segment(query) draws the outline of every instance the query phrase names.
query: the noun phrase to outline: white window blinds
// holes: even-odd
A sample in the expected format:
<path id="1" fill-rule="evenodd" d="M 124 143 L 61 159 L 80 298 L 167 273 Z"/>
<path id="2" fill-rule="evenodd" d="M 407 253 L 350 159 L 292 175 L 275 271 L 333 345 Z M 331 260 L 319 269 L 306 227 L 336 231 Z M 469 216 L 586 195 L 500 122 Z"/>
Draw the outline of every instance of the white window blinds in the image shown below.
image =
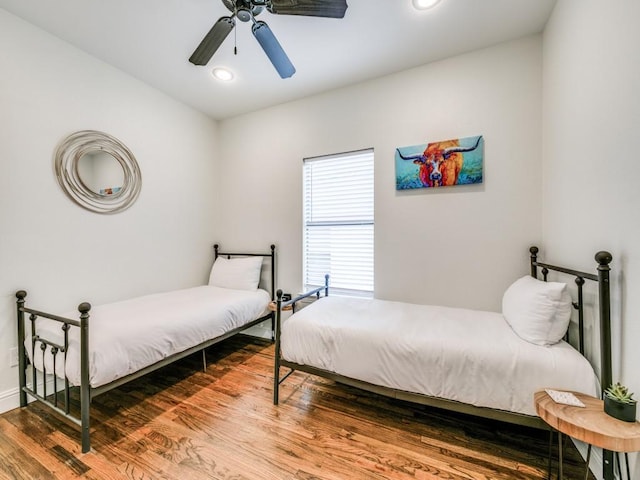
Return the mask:
<path id="1" fill-rule="evenodd" d="M 305 159 L 303 171 L 303 216 L 304 234 L 303 243 L 303 282 L 306 290 L 324 285 L 324 274 L 330 274 L 331 292 L 340 294 L 372 296 L 374 277 L 373 261 L 374 241 L 374 162 L 373 149 L 349 153 Z"/>

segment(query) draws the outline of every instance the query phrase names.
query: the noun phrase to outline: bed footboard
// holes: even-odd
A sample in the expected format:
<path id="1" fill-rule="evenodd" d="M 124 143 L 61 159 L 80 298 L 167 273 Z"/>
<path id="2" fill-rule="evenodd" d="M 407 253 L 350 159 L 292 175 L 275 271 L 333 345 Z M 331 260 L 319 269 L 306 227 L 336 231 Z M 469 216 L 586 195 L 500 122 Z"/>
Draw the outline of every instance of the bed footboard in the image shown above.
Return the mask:
<path id="1" fill-rule="evenodd" d="M 287 301 L 283 301 L 283 292 L 279 288 L 276 293 L 275 331 L 274 391 L 273 404 L 278 406 L 279 400 L 279 385 L 295 371 L 292 367 L 288 373 L 284 377 L 280 378 L 280 368 L 282 364 L 280 336 L 281 330 L 281 319 L 283 309 L 290 306 L 295 313 L 296 303 L 306 298 L 315 296 L 318 300 L 323 292 L 324 296 L 329 295 L 329 274 L 325 275 L 325 285 L 309 291 L 297 297 Z"/>
<path id="2" fill-rule="evenodd" d="M 90 439 L 89 435 L 90 421 L 89 411 L 91 396 L 91 389 L 89 381 L 89 312 L 92 306 L 86 302 L 79 304 L 80 320 L 75 320 L 25 307 L 26 290 L 16 291 L 17 303 L 19 387 L 20 406 L 25 407 L 28 402 L 28 395 L 40 401 L 81 428 L 82 453 L 90 451 Z M 80 417 L 72 414 L 70 404 L 70 384 L 64 369 L 69 343 L 69 332 L 72 326 L 80 329 L 80 351 L 81 371 L 80 400 Z M 63 338 L 62 342 L 50 340 L 39 334 L 36 323 L 39 317 L 60 323 Z M 47 393 L 47 374 L 53 375 L 53 392 Z M 58 387 L 58 380 L 61 376 L 64 382 L 63 400 L 59 400 L 60 394 Z M 45 358 L 48 353 L 52 357 L 52 369 L 48 373 Z M 36 354 L 42 359 L 42 370 L 39 376 L 36 366 Z M 27 362 L 31 362 L 31 383 L 27 384 Z M 25 314 L 29 314 L 30 328 L 25 325 Z M 62 372 L 58 371 L 57 366 L 61 355 Z M 41 377 L 42 392 L 38 386 L 38 377 Z M 29 353 L 26 345 L 27 341 L 30 346 Z"/>

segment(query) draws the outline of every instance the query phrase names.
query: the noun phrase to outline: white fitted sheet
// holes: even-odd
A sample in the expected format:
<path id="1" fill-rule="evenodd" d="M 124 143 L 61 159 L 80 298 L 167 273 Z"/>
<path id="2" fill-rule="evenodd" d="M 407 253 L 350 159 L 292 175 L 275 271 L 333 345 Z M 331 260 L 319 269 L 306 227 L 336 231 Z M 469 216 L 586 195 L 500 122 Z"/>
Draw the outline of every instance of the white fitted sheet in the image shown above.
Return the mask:
<path id="1" fill-rule="evenodd" d="M 283 321 L 281 339 L 282 356 L 285 360 L 322 369 L 380 386 L 462 402 L 468 404 L 535 416 L 533 393 L 544 388 L 575 391 L 597 396 L 599 387 L 597 378 L 589 362 L 564 340 L 552 346 L 540 346 L 527 342 L 516 335 L 500 313 L 434 306 L 417 305 L 390 301 L 329 296 L 316 301 Z"/>
<path id="2" fill-rule="evenodd" d="M 270 296 L 265 290 L 235 290 L 210 286 L 200 286 L 192 288 L 144 296 L 91 308 L 89 322 L 89 374 L 91 387 L 98 387 L 135 372 L 174 354 L 220 336 L 235 328 L 242 326 L 266 314 Z M 56 362 L 56 374 L 61 376 L 61 372 L 65 372 L 72 385 L 80 385 L 79 327 L 71 327 L 69 349 L 64 369 L 62 355 L 58 354 Z M 62 345 L 63 339 L 60 322 L 41 318 L 37 322 L 37 335 Z M 42 371 L 43 356 L 36 341 L 35 366 Z M 53 373 L 53 359 L 48 353 L 44 358 L 47 373 Z M 80 314 L 76 311 L 61 315 L 67 318 L 78 319 Z M 31 337 L 25 340 L 26 351 L 31 357 Z"/>

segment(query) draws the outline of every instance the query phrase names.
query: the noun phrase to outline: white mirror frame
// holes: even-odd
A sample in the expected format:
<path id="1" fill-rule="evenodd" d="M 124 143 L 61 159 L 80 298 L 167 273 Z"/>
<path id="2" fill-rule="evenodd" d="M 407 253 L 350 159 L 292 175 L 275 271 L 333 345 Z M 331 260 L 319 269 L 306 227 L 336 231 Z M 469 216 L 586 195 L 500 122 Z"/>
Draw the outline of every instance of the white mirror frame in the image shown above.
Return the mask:
<path id="1" fill-rule="evenodd" d="M 74 133 L 65 138 L 57 148 L 54 159 L 55 171 L 58 182 L 65 193 L 70 199 L 82 207 L 96 213 L 109 214 L 120 212 L 130 207 L 137 198 L 141 189 L 141 172 L 138 164 L 132 153 L 124 144 L 114 137 L 103 132 L 92 130 L 82 130 Z M 118 192 L 112 195 L 102 195 L 93 191 L 84 183 L 79 175 L 78 164 L 83 155 L 99 150 L 108 153 L 121 165 L 124 175 L 122 187 Z"/>

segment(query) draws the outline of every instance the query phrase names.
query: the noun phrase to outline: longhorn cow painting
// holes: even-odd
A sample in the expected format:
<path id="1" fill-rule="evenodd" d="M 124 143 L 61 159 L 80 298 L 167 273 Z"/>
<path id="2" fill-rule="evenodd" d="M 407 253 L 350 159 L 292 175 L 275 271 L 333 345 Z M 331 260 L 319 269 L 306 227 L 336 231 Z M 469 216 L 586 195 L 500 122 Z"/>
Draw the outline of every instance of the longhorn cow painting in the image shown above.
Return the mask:
<path id="1" fill-rule="evenodd" d="M 396 189 L 399 190 L 483 183 L 483 163 L 484 141 L 482 136 L 470 137 L 448 140 L 413 146 L 397 148 L 395 154 L 396 180 Z"/>

